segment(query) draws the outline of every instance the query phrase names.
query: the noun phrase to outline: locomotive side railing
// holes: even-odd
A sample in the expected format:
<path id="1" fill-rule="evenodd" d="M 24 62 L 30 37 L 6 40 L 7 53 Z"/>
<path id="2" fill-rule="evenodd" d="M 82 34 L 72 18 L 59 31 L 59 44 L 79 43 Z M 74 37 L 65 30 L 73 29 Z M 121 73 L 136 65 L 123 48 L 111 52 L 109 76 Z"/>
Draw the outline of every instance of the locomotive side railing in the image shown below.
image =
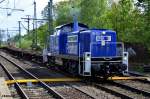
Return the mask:
<path id="1" fill-rule="evenodd" d="M 79 73 L 81 76 L 81 63 L 80 56 L 81 58 L 80 53 L 80 44 L 79 42 L 79 46 L 78 50 L 79 56 L 78 61 L 79 59 L 79 65 L 78 70 L 79 68 Z"/>
<path id="2" fill-rule="evenodd" d="M 117 42 L 117 48 L 116 52 L 118 55 L 116 56 L 123 56 L 124 50 L 125 52 L 124 47 L 124 43 L 122 42 Z"/>
<path id="3" fill-rule="evenodd" d="M 79 72 L 78 73 L 83 76 L 91 76 L 91 51 L 87 52 L 85 52 L 82 54 L 83 56 L 81 56 L 81 44 L 79 43 L 78 51 L 79 57 L 78 59 L 79 61 L 78 65 L 79 63 L 79 68 L 78 66 Z M 80 58 L 82 57 L 82 59 Z"/>

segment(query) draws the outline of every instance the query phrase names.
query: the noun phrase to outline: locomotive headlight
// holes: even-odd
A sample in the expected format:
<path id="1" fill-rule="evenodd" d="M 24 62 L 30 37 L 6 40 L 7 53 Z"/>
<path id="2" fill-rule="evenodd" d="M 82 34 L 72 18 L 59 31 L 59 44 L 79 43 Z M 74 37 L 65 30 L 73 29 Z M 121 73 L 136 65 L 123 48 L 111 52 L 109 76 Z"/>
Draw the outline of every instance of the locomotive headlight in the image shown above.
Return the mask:
<path id="1" fill-rule="evenodd" d="M 86 57 L 86 60 L 89 61 L 90 61 L 90 57 Z"/>
<path id="2" fill-rule="evenodd" d="M 127 60 L 127 57 L 124 57 L 123 60 Z"/>
<path id="3" fill-rule="evenodd" d="M 107 33 L 104 31 L 101 33 L 105 35 Z"/>
<path id="4" fill-rule="evenodd" d="M 51 56 L 51 53 L 48 53 L 48 56 Z"/>

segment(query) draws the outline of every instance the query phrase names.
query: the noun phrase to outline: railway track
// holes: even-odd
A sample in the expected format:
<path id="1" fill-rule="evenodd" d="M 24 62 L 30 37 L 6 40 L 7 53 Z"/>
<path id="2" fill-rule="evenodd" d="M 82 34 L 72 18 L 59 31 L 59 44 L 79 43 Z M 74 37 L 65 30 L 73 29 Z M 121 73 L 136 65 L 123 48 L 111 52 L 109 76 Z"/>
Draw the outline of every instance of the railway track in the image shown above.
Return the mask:
<path id="1" fill-rule="evenodd" d="M 94 83 L 93 85 L 89 83 L 88 84 L 86 83 L 87 84 L 83 83 L 75 83 L 71 85 L 76 88 L 77 88 L 77 89 L 87 93 L 91 95 L 96 99 L 120 99 L 124 97 L 126 97 L 128 99 L 128 97 L 122 94 L 116 92 L 116 93 L 113 91 L 106 88 L 105 89 L 103 88 L 97 87 Z"/>
<path id="2" fill-rule="evenodd" d="M 99 86 L 106 88 L 107 88 L 114 91 L 124 95 L 128 97 L 125 98 L 124 96 L 124 99 L 128 98 L 129 99 L 149 99 L 149 96 L 146 96 L 141 93 L 140 93 L 137 91 L 129 89 L 129 87 L 125 87 L 124 85 L 124 87 L 119 85 L 120 84 L 116 84 L 109 83 L 105 84 L 97 84 L 96 86 L 100 87 Z"/>
<path id="3" fill-rule="evenodd" d="M 50 85 L 54 90 L 58 92 L 67 99 L 80 99 L 78 98 L 85 99 L 94 99 L 94 97 L 93 96 L 88 94 L 81 90 L 80 90 L 77 88 L 73 86 L 71 85 L 73 84 L 59 83 L 60 84 L 52 83 L 54 84 L 50 84 Z"/>
<path id="4" fill-rule="evenodd" d="M 64 99 L 64 97 L 63 97 L 58 93 L 51 88 L 45 83 L 41 81 L 39 81 L 38 86 L 36 86 L 34 85 L 29 87 L 25 85 L 23 85 L 24 87 L 18 83 L 16 82 L 14 86 L 16 89 L 18 93 L 22 99 L 28 99 L 33 98 L 38 99 L 45 98 L 43 99 L 59 98 Z M 27 74 L 28 76 L 28 78 L 33 78 L 37 80 L 39 80 L 38 78 L 33 75 L 29 72 L 24 69 L 13 62 L 2 56 L 0 57 L 1 61 L 1 65 L 4 70 L 7 74 L 10 80 L 14 80 L 22 78 L 22 79 L 27 78 Z M 14 74 L 15 71 L 21 70 L 19 72 L 21 73 L 18 73 L 22 75 L 19 75 L 19 78 L 17 74 L 17 78 Z M 8 67 L 11 63 L 11 65 L 11 71 L 9 67 L 9 70 Z M 41 95 L 42 92 L 42 94 L 45 93 L 45 96 Z M 5 64 L 8 63 L 9 63 L 9 65 Z M 16 68 L 17 68 L 19 69 L 15 70 Z M 31 92 L 32 94 L 32 95 L 30 94 Z M 12 68 L 14 68 L 13 70 Z M 13 94 L 12 96 L 14 96 Z"/>
<path id="5" fill-rule="evenodd" d="M 150 81 L 148 80 L 140 79 L 136 79 L 138 80 L 119 80 L 121 81 L 117 80 L 119 81 L 114 81 L 115 84 L 117 84 L 122 87 L 126 87 L 128 89 L 143 95 L 146 96 L 150 97 Z M 130 72 L 129 71 L 129 75 L 133 77 L 145 77 L 143 76 L 147 77 L 146 76 L 138 73 Z"/>
<path id="6" fill-rule="evenodd" d="M 15 68 L 19 68 L 19 70 L 24 71 L 20 74 L 22 74 L 26 73 L 27 74 L 23 77 L 23 75 L 19 75 L 21 76 L 16 78 L 18 79 L 23 78 L 27 78 L 27 75 L 34 79 L 39 80 L 39 82 L 38 86 L 36 85 L 32 85 L 34 86 L 30 87 L 23 85 L 23 86 L 18 84 L 19 83 L 17 83 L 19 87 L 20 88 L 19 92 L 23 92 L 22 93 L 21 97 L 24 99 L 34 98 L 37 99 L 42 99 L 40 98 L 49 99 L 53 98 L 64 99 L 72 99 L 73 97 L 72 98 L 73 93 L 75 95 L 74 97 L 74 99 L 78 99 L 76 98 L 75 98 L 76 95 L 80 97 L 84 97 L 84 99 L 94 99 L 93 97 L 81 91 L 74 88 L 75 87 L 70 87 L 68 91 L 68 87 L 64 87 L 63 90 L 59 90 L 58 88 L 54 88 L 57 86 L 51 86 L 51 84 L 47 84 L 41 81 L 34 75 L 28 71 L 23 68 L 19 66 L 13 61 L 9 60 L 5 57 L 1 56 L 1 58 L 5 59 L 1 61 L 7 62 L 5 61 L 8 60 L 6 61 L 11 63 L 9 64 L 13 64 L 14 66 L 11 65 L 11 69 L 15 67 Z M 3 69 L 4 67 L 6 72 L 7 70 L 7 73 L 13 77 L 14 75 L 11 74 L 9 70 L 5 67 L 3 66 L 7 64 L 2 63 Z M 67 97 L 69 96 L 64 96 L 64 93 L 68 94 L 71 97 L 69 98 Z M 14 78 L 12 79 L 10 80 L 17 80 Z M 49 96 L 46 92 L 50 93 L 50 94 Z M 66 90 L 64 89 L 67 88 Z M 15 71 L 14 69 L 13 71 Z M 23 95 L 25 96 L 22 96 Z"/>
<path id="7" fill-rule="evenodd" d="M 89 84 L 88 85 L 86 81 L 86 85 L 85 82 L 81 83 L 83 82 L 77 83 L 77 82 L 75 83 L 70 83 L 69 85 L 75 89 L 81 91 L 83 93 L 85 93 L 89 95 L 90 96 L 91 96 L 96 99 L 120 99 L 126 97 L 126 99 L 132 99 L 126 95 L 122 94 L 120 94 L 120 93 L 106 88 L 102 88 Z M 34 63 L 33 62 L 25 61 L 24 62 L 24 63 L 30 65 L 30 66 L 34 66 Z M 79 96 L 77 94 L 78 98 L 77 99 L 79 98 L 80 94 L 79 95 Z M 39 64 L 36 64 L 36 68 L 38 65 Z M 63 86 L 64 88 L 66 85 L 65 83 L 65 86 Z M 58 86 L 61 87 L 63 87 L 61 86 L 63 85 Z M 71 99 L 72 98 L 74 99 L 75 97 L 73 98 L 72 96 Z M 67 84 L 68 87 L 68 82 Z"/>
<path id="8" fill-rule="evenodd" d="M 150 94 L 150 83 L 148 83 L 142 82 L 138 80 L 127 80 L 125 81 L 117 81 L 115 82 L 123 84 L 129 86 L 130 86 L 139 90 L 141 90 L 145 91 L 145 94 L 147 91 L 147 94 Z"/>
<path id="9" fill-rule="evenodd" d="M 93 98 L 98 99 L 120 99 L 126 97 L 128 99 L 129 97 L 125 95 L 121 94 L 118 92 L 116 92 L 112 90 L 110 90 L 106 88 L 102 88 L 96 87 L 92 85 L 83 83 L 82 84 L 80 83 L 69 83 L 69 84 L 68 86 L 68 82 L 67 84 L 47 84 L 51 87 L 53 87 L 52 89 L 57 92 L 61 94 L 64 98 L 71 99 L 76 99 L 81 98 L 85 99 L 85 98 L 89 99 Z M 32 73 L 38 77 L 43 77 L 41 78 L 51 76 L 53 75 L 50 75 L 46 74 L 48 73 L 40 74 L 45 71 L 42 70 L 43 67 L 38 66 L 38 63 L 36 66 L 32 66 L 35 64 L 26 61 L 25 64 L 21 61 L 16 60 L 9 56 L 10 55 L 5 54 L 5 56 L 9 57 L 11 61 L 12 60 L 14 61 L 18 64 L 22 64 L 20 65 L 25 68 L 27 70 L 31 70 L 31 68 L 39 68 L 42 72 L 40 73 L 36 71 Z M 67 96 L 69 97 L 66 97 Z"/>
<path id="10" fill-rule="evenodd" d="M 143 88 L 147 87 L 147 89 L 140 89 L 142 88 L 140 84 L 140 83 L 144 82 L 146 81 L 140 80 L 137 81 L 139 84 L 135 85 L 128 85 L 129 82 L 124 81 L 127 83 L 125 83 L 120 81 L 107 83 L 101 83 L 103 84 L 96 83 L 92 84 L 78 83 L 70 83 L 69 85 L 67 84 L 55 84 L 57 83 L 51 84 L 52 83 L 47 84 L 52 90 L 60 94 L 63 98 L 72 99 L 76 99 L 80 98 L 85 99 L 85 98 L 89 99 L 93 98 L 100 99 L 142 99 L 148 99 L 150 98 L 149 93 L 149 88 L 148 90 L 149 83 L 143 83 L 143 87 Z M 31 67 L 33 67 L 37 68 L 38 64 L 35 65 L 37 66 L 32 66 L 35 64 L 26 61 L 26 62 L 23 63 L 17 60 L 12 58 L 11 60 L 15 61 L 18 64 L 22 64 L 23 67 L 25 67 L 25 69 L 30 70 Z M 49 75 L 46 73 L 43 75 L 44 74 L 40 74 L 45 71 L 40 70 L 44 67 L 40 67 L 40 66 L 38 67 L 41 72 L 41 73 L 38 73 L 38 71 L 33 72 L 34 75 L 36 75 L 36 77 L 42 77 L 42 78 L 51 76 L 53 75 Z M 132 83 L 135 81 L 131 82 Z"/>
<path id="11" fill-rule="evenodd" d="M 136 87 L 131 86 L 131 83 L 130 85 L 126 83 L 127 84 L 123 84 L 121 81 L 121 83 L 115 82 L 111 82 L 111 84 L 112 84 L 123 89 L 127 90 L 142 96 L 145 97 L 149 97 L 150 99 L 150 92 L 139 89 Z M 137 85 L 136 83 L 135 85 Z M 133 85 L 134 85 L 134 84 L 133 83 Z"/>
<path id="12" fill-rule="evenodd" d="M 1 65 L 0 68 L 0 77 L 4 77 L 6 79 L 4 80 L 9 80 L 9 78 L 3 69 Z"/>
<path id="13" fill-rule="evenodd" d="M 118 89 L 118 87 L 123 88 L 120 90 L 124 91 L 122 90 L 127 90 L 130 92 L 125 91 L 124 93 L 133 93 L 135 94 L 131 94 L 131 96 L 132 98 L 141 99 L 141 98 L 144 99 L 149 99 L 150 97 L 150 81 L 149 81 L 145 79 L 134 79 L 130 80 L 121 80 L 109 82 L 111 84 L 116 88 L 111 87 L 114 89 L 116 89 L 114 88 Z M 139 77 L 145 77 L 146 79 L 146 76 L 141 74 L 132 72 L 128 72 L 128 77 L 136 77 L 134 78 Z M 130 95 L 130 94 L 128 95 L 129 97 Z"/>

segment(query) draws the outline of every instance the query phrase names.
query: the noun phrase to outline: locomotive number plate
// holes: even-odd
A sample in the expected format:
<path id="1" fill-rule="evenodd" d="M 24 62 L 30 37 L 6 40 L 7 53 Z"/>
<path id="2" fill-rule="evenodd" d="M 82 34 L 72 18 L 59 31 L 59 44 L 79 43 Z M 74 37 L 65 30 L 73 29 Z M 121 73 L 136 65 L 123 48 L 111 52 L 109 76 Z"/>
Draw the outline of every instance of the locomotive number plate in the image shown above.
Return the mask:
<path id="1" fill-rule="evenodd" d="M 111 36 L 96 36 L 96 41 L 111 41 Z"/>

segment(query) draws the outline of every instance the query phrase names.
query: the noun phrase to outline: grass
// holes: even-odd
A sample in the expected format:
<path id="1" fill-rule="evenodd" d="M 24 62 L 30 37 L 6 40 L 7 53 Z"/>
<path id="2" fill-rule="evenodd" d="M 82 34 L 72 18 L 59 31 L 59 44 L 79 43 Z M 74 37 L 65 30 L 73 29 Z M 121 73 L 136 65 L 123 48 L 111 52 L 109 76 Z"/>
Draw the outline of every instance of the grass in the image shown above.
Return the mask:
<path id="1" fill-rule="evenodd" d="M 134 66 L 130 69 L 133 71 L 134 71 L 142 73 L 144 72 L 144 70 L 143 66 Z"/>

